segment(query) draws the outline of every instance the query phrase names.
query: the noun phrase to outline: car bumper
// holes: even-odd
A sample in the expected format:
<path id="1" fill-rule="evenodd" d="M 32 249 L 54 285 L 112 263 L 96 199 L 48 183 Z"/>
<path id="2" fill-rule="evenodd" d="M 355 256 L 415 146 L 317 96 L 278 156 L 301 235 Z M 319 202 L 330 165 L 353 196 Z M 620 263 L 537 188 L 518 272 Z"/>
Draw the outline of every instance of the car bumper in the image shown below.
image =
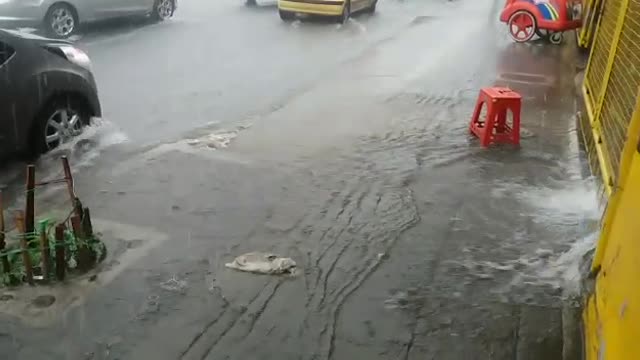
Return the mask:
<path id="1" fill-rule="evenodd" d="M 278 6 L 279 10 L 297 13 L 308 14 L 334 16 L 341 15 L 343 11 L 344 4 L 344 0 L 278 0 Z"/>

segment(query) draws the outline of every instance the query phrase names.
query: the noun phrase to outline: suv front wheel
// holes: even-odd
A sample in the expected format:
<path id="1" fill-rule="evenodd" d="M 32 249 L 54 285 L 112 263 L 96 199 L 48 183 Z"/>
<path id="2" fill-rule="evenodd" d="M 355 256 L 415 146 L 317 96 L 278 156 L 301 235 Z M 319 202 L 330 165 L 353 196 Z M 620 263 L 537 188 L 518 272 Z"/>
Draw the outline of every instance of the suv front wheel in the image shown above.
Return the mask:
<path id="1" fill-rule="evenodd" d="M 66 143 L 70 142 L 77 136 L 81 134 L 84 129 L 90 122 L 90 116 L 82 102 L 77 101 L 71 98 L 64 97 L 53 101 L 45 107 L 36 120 L 32 133 L 32 155 L 36 156 L 47 152 L 57 148 Z"/>

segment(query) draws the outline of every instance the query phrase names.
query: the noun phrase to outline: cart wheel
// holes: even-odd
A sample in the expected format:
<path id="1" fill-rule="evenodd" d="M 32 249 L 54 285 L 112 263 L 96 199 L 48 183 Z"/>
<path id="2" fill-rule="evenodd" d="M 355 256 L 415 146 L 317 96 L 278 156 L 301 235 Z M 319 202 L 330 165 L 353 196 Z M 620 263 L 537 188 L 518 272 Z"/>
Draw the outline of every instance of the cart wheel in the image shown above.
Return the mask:
<path id="1" fill-rule="evenodd" d="M 563 34 L 560 32 L 555 32 L 550 35 L 549 38 L 550 43 L 557 45 L 561 44 L 563 40 Z"/>
<path id="2" fill-rule="evenodd" d="M 514 41 L 519 42 L 525 42 L 531 40 L 536 33 L 537 29 L 537 26 L 535 18 L 530 12 L 524 10 L 520 10 L 511 15 L 508 21 L 509 31 L 511 36 Z"/>

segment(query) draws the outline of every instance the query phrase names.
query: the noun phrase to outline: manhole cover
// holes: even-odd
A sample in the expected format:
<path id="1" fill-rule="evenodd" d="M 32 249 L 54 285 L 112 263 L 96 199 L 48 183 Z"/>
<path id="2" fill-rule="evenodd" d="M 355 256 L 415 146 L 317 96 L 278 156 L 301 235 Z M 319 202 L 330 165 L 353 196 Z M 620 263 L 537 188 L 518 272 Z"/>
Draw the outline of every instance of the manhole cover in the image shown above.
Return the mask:
<path id="1" fill-rule="evenodd" d="M 32 305 L 33 305 L 39 308 L 45 308 L 50 306 L 54 303 L 56 299 L 54 296 L 50 295 L 43 295 L 37 297 L 32 301 Z"/>

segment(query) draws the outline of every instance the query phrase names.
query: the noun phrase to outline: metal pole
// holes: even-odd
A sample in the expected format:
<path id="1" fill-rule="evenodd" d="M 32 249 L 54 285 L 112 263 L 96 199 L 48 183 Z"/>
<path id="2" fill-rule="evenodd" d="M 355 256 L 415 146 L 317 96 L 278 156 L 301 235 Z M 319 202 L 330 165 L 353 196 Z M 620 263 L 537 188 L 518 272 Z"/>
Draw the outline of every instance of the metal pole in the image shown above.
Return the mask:
<path id="1" fill-rule="evenodd" d="M 64 236 L 65 226 L 64 224 L 58 224 L 55 229 L 55 249 L 56 277 L 59 281 L 63 281 L 65 278 L 66 267 L 65 250 Z"/>
<path id="2" fill-rule="evenodd" d="M 25 226 L 24 231 L 27 237 L 31 237 L 35 231 L 35 165 L 28 165 L 27 168 L 26 191 L 26 197 L 24 225 Z"/>
<path id="3" fill-rule="evenodd" d="M 4 250 L 6 246 L 5 237 L 5 227 L 4 214 L 2 196 L 2 191 L 0 191 L 0 251 Z M 5 274 L 9 274 L 11 271 L 9 262 L 7 256 L 1 256 L 1 260 L 3 272 Z"/>
<path id="4" fill-rule="evenodd" d="M 75 194 L 74 185 L 74 181 L 68 159 L 66 156 L 62 156 L 61 160 L 62 162 L 64 173 L 64 177 L 67 185 L 67 189 L 75 215 L 81 218 L 82 216 L 82 207 L 79 203 L 79 201 Z"/>
<path id="5" fill-rule="evenodd" d="M 39 227 L 42 257 L 42 273 L 44 281 L 49 281 L 50 268 L 51 260 L 50 248 L 49 239 L 46 232 L 46 222 L 41 222 Z"/>
<path id="6" fill-rule="evenodd" d="M 34 283 L 33 278 L 33 271 L 29 248 L 27 240 L 27 236 L 25 233 L 25 217 L 23 211 L 18 211 L 15 218 L 16 227 L 19 233 L 21 233 L 20 239 L 20 243 L 22 251 L 23 264 L 25 268 L 25 273 L 27 282 L 31 285 L 35 284 Z"/>

